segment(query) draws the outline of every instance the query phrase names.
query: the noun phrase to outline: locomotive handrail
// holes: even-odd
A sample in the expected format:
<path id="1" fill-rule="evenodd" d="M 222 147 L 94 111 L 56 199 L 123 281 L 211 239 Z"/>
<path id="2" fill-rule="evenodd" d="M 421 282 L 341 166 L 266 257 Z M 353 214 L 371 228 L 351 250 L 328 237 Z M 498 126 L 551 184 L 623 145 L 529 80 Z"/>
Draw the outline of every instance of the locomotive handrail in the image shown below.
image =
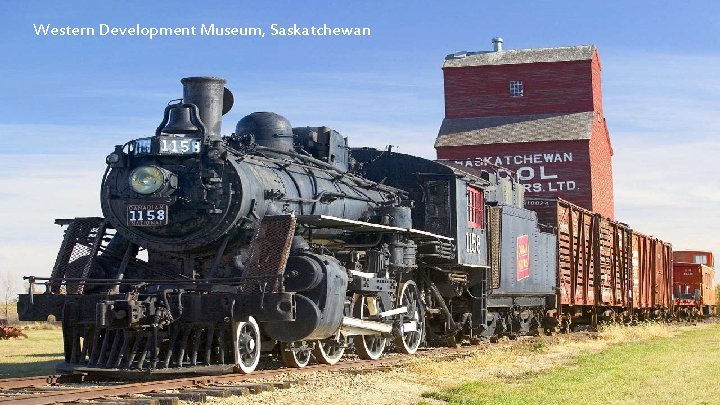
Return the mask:
<path id="1" fill-rule="evenodd" d="M 270 276 L 250 276 L 238 278 L 213 278 L 188 280 L 166 279 L 125 279 L 121 280 L 113 279 L 68 278 L 62 279 L 47 277 L 24 276 L 23 280 L 31 280 L 30 285 L 39 284 L 47 284 L 54 283 L 59 285 L 82 282 L 86 285 L 110 285 L 117 286 L 124 285 L 151 284 L 188 285 L 186 284 L 204 285 L 212 283 L 228 285 L 241 285 L 260 280 L 280 279 L 284 275 Z M 40 280 L 42 283 L 35 283 Z M 49 293 L 49 290 L 44 293 Z"/>
<path id="2" fill-rule="evenodd" d="M 363 232 L 391 232 L 406 233 L 416 237 L 432 239 L 439 239 L 453 242 L 454 238 L 412 228 L 404 228 L 347 219 L 326 215 L 300 215 L 296 217 L 299 224 L 308 225 L 319 227 L 336 227 L 355 228 L 352 230 Z"/>
<path id="3" fill-rule="evenodd" d="M 189 279 L 125 279 L 121 280 L 113 279 L 83 278 L 63 278 L 61 279 L 49 277 L 23 276 L 23 280 L 30 280 L 31 279 L 45 281 L 57 281 L 62 282 L 67 281 L 71 282 L 82 281 L 88 281 L 102 283 L 106 283 L 110 282 L 115 283 L 131 283 L 135 282 L 154 283 L 175 283 L 179 284 L 188 283 L 200 283 L 226 281 L 233 282 L 254 279 L 279 278 L 284 276 L 281 275 L 277 276 L 251 276 L 227 278 L 211 278 Z"/>

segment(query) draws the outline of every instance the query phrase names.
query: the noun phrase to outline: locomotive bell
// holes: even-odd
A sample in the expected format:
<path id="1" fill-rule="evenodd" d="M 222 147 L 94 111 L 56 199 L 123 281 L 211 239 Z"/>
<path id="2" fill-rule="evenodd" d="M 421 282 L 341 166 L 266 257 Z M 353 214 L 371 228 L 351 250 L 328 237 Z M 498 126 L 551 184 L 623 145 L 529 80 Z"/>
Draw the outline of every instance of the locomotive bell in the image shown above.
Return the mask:
<path id="1" fill-rule="evenodd" d="M 169 114 L 168 122 L 162 130 L 163 133 L 172 134 L 187 134 L 196 132 L 199 130 L 191 121 L 191 112 L 190 108 L 178 105 L 170 109 Z"/>

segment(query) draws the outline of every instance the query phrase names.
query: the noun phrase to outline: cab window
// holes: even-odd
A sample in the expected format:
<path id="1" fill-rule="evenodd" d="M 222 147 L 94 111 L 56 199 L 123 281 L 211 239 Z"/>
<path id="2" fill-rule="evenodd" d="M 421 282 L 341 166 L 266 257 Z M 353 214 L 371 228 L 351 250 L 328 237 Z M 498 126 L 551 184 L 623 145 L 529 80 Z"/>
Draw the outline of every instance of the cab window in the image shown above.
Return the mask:
<path id="1" fill-rule="evenodd" d="M 473 186 L 467 186 L 467 206 L 468 226 L 472 228 L 483 228 L 484 224 L 483 198 L 483 194 L 482 190 Z"/>

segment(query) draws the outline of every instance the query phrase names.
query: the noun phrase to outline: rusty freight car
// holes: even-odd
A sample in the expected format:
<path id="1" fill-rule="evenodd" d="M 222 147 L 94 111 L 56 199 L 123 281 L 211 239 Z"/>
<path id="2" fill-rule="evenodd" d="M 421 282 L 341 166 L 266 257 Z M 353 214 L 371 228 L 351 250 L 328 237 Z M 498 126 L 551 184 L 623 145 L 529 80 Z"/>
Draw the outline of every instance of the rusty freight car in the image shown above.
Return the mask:
<path id="1" fill-rule="evenodd" d="M 526 200 L 526 207 L 537 212 L 539 222 L 554 227 L 558 236 L 557 245 L 557 297 L 562 315 L 561 319 L 565 327 L 573 325 L 573 329 L 594 327 L 601 321 L 643 319 L 653 316 L 663 316 L 670 307 L 671 259 L 672 251 L 670 245 L 657 239 L 633 232 L 627 225 L 607 218 L 561 199 L 534 198 Z"/>
<path id="2" fill-rule="evenodd" d="M 632 253 L 633 257 L 632 270 L 632 305 L 633 311 L 639 319 L 666 317 L 672 312 L 672 294 L 673 258 L 672 247 L 669 243 L 640 233 L 632 232 Z"/>
<path id="3" fill-rule="evenodd" d="M 558 301 L 561 305 L 562 319 L 566 325 L 572 324 L 577 330 L 589 326 L 595 327 L 599 321 L 613 319 L 618 316 L 630 317 L 630 301 L 631 247 L 631 231 L 626 225 L 616 222 L 564 200 L 563 199 L 526 199 L 526 207 L 537 212 L 539 222 L 555 227 L 558 236 L 557 249 Z"/>
<path id="4" fill-rule="evenodd" d="M 691 319 L 715 314 L 716 302 L 714 282 L 715 273 L 713 256 L 712 252 L 702 251 L 675 251 L 673 255 L 673 300 L 675 307 L 675 313 L 678 318 L 685 319 Z"/>

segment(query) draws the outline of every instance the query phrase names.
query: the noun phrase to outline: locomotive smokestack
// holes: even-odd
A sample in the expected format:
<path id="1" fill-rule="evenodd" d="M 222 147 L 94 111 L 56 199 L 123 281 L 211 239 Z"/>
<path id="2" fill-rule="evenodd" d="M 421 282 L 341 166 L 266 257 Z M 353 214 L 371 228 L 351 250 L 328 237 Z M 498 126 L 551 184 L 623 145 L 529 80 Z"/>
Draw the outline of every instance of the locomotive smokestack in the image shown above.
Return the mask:
<path id="1" fill-rule="evenodd" d="M 183 102 L 194 104 L 198 107 L 200 118 L 206 128 L 206 138 L 209 140 L 219 140 L 221 137 L 221 124 L 222 120 L 225 88 L 226 81 L 222 78 L 208 77 L 188 77 L 181 80 L 183 87 Z"/>

